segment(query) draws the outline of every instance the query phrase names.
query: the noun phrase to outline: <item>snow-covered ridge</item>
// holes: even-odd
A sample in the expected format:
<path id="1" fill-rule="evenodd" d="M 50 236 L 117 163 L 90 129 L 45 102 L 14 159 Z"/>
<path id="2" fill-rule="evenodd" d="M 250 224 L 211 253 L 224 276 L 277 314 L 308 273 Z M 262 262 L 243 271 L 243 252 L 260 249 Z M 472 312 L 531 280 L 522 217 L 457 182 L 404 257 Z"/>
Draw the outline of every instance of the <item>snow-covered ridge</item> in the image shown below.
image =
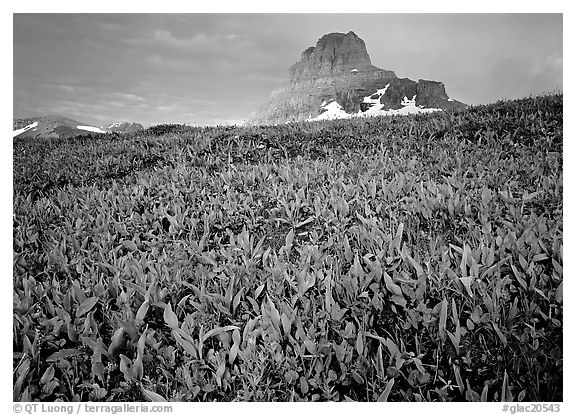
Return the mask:
<path id="1" fill-rule="evenodd" d="M 309 119 L 308 121 L 340 119 L 356 118 L 391 115 L 404 115 L 424 113 L 428 113 L 443 110 L 436 108 L 423 108 L 416 105 L 416 94 L 411 100 L 405 96 L 401 103 L 402 108 L 395 110 L 393 109 L 385 110 L 383 105 L 380 101 L 381 97 L 384 96 L 390 84 L 387 84 L 385 88 L 377 90 L 377 92 L 363 98 L 363 103 L 371 105 L 365 112 L 360 111 L 352 114 L 346 113 L 338 102 L 333 101 L 328 104 L 324 101 L 320 107 L 326 110 L 316 117 Z"/>
<path id="2" fill-rule="evenodd" d="M 90 126 L 83 126 L 79 125 L 75 128 L 82 130 L 98 133 L 105 133 L 107 132 L 99 128 Z"/>
<path id="3" fill-rule="evenodd" d="M 23 133 L 28 130 L 32 129 L 38 126 L 38 122 L 37 121 L 20 129 L 14 130 L 13 133 L 13 137 L 15 137 Z"/>

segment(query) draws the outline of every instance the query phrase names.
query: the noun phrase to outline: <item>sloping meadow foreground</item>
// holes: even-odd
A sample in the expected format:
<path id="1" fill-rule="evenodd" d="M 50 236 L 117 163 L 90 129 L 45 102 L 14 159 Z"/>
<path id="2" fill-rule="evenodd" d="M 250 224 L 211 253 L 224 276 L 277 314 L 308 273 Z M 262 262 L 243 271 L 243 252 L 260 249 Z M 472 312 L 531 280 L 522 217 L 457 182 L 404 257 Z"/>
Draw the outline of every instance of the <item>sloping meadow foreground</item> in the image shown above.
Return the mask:
<path id="1" fill-rule="evenodd" d="M 14 401 L 152 401 L 298 401 L 302 400 L 413 401 L 562 401 L 563 317 L 562 95 L 550 95 L 471 108 L 465 112 L 253 127 L 196 128 L 166 124 L 128 135 L 85 136 L 66 140 L 14 140 L 13 284 L 14 288 L 13 336 Z"/>

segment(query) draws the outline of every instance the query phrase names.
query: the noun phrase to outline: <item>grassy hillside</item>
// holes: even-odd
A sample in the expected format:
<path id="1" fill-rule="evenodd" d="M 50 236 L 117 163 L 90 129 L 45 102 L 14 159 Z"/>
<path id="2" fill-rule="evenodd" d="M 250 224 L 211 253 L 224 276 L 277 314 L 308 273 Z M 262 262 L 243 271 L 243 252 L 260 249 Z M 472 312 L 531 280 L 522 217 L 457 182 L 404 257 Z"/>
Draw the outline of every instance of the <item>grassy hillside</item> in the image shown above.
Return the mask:
<path id="1" fill-rule="evenodd" d="M 562 94 L 475 107 L 464 112 L 244 128 L 229 127 L 195 128 L 168 124 L 128 135 L 87 135 L 76 139 L 14 140 L 14 280 L 14 400 L 232 400 L 545 401 L 562 400 L 563 246 L 563 195 Z"/>

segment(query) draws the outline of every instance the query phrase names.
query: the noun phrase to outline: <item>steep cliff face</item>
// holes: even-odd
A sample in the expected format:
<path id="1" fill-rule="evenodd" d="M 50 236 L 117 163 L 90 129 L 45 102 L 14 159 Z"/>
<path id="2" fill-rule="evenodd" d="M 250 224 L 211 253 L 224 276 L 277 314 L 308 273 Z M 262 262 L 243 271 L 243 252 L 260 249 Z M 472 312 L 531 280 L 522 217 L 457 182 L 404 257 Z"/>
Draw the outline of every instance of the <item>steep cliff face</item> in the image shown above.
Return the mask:
<path id="1" fill-rule="evenodd" d="M 406 78 L 398 78 L 393 71 L 381 69 L 372 65 L 364 41 L 353 32 L 327 34 L 320 38 L 315 46 L 307 48 L 301 55 L 301 59 L 290 67 L 287 85 L 281 89 L 273 92 L 268 101 L 260 107 L 247 123 L 254 124 L 266 124 L 313 119 L 321 114 L 326 104 L 335 100 L 347 114 L 360 113 L 370 108 L 364 99 L 387 87 L 387 91 L 380 99 L 381 109 L 386 110 L 394 110 L 403 108 L 406 99 L 411 100 L 416 97 L 416 105 L 429 108 L 433 105 L 440 109 L 466 107 L 457 101 L 449 101 L 442 83 L 422 80 L 416 82 Z"/>
<path id="2" fill-rule="evenodd" d="M 349 74 L 353 70 L 363 71 L 376 69 L 371 63 L 364 41 L 357 36 L 352 31 L 346 34 L 338 33 L 327 34 L 320 39 L 315 47 L 310 47 L 303 52 L 300 61 L 290 67 L 289 71 L 290 73 L 289 84 L 295 84 L 305 81 L 310 81 L 322 77 L 327 77 L 345 74 Z"/>
<path id="3" fill-rule="evenodd" d="M 439 106 L 444 102 L 446 102 L 449 98 L 445 91 L 445 87 L 443 83 L 435 81 L 431 81 L 425 80 L 420 79 L 418 83 L 416 92 L 417 96 L 416 102 L 421 105 L 430 107 Z"/>
<path id="4" fill-rule="evenodd" d="M 383 104 L 385 109 L 398 109 L 402 108 L 402 102 L 404 98 L 413 99 L 417 92 L 418 83 L 407 78 L 397 78 L 392 80 L 386 92 L 379 101 Z"/>

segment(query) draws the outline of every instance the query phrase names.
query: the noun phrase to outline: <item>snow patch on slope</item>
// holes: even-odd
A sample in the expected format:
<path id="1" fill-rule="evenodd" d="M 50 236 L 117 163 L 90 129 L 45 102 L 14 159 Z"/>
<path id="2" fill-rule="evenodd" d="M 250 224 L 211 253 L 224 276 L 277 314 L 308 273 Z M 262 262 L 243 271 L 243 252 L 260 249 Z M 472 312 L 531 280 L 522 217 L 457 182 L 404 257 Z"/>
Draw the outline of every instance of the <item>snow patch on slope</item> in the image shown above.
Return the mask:
<path id="1" fill-rule="evenodd" d="M 366 103 L 374 105 L 380 105 L 379 109 L 381 109 L 383 105 L 379 103 L 381 98 L 385 94 L 387 90 L 390 85 L 390 83 L 388 83 L 383 89 L 379 89 L 376 93 L 369 96 L 364 97 L 363 102 Z M 374 98 L 371 97 L 376 97 Z"/>
<path id="2" fill-rule="evenodd" d="M 342 107 L 338 102 L 334 101 L 326 105 L 325 103 L 322 107 L 327 111 L 322 113 L 318 116 L 312 120 L 329 120 L 336 119 L 349 118 L 353 115 L 345 112 Z"/>
<path id="3" fill-rule="evenodd" d="M 35 132 L 37 125 L 38 127 L 38 123 L 37 121 L 20 129 L 14 130 L 13 133 L 13 138 L 25 132 L 26 131 L 34 128 L 33 132 L 34 130 Z"/>
<path id="4" fill-rule="evenodd" d="M 360 112 L 355 116 L 361 116 L 365 117 L 383 115 L 382 113 L 384 105 L 380 103 L 381 96 L 384 96 L 387 90 L 391 83 L 388 83 L 383 89 L 379 89 L 376 93 L 370 96 L 364 97 L 363 102 L 371 105 L 365 112 Z"/>
<path id="5" fill-rule="evenodd" d="M 436 108 L 421 108 L 414 105 L 409 105 L 397 110 L 393 110 L 383 111 L 383 115 L 407 115 L 412 114 L 429 113 L 443 110 Z"/>
<path id="6" fill-rule="evenodd" d="M 401 105 L 404 106 L 416 106 L 415 99 L 416 101 L 416 96 L 415 94 L 411 100 L 409 100 L 405 95 L 404 97 L 402 101 L 401 100 Z"/>
<path id="7" fill-rule="evenodd" d="M 443 110 L 436 108 L 423 108 L 416 105 L 416 94 L 410 100 L 405 96 L 401 103 L 403 107 L 396 110 L 392 109 L 386 110 L 383 109 L 384 105 L 380 101 L 381 97 L 384 96 L 390 84 L 387 84 L 385 88 L 380 89 L 375 93 L 363 98 L 363 103 L 371 105 L 366 111 L 350 114 L 345 112 L 340 104 L 334 101 L 329 104 L 324 103 L 320 106 L 326 111 L 314 118 L 307 120 L 310 121 L 339 119 L 356 118 L 379 116 L 402 115 L 429 113 Z"/>
<path id="8" fill-rule="evenodd" d="M 82 126 L 80 125 L 76 127 L 78 129 L 92 132 L 99 133 L 105 133 L 107 132 L 99 128 L 90 126 Z"/>

